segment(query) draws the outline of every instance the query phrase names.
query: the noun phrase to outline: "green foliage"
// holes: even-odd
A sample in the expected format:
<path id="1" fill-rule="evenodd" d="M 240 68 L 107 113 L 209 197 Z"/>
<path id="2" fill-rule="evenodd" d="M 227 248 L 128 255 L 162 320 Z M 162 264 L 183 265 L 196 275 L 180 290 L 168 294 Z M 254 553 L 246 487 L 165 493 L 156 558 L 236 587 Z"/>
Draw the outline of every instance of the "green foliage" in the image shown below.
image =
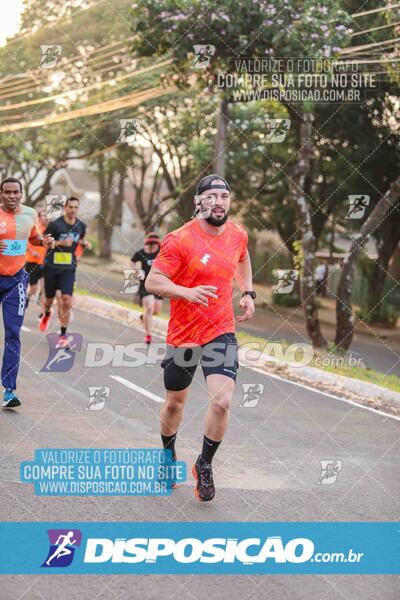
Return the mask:
<path id="1" fill-rule="evenodd" d="M 175 65 L 180 69 L 189 63 L 189 55 L 193 53 L 193 44 L 210 44 L 215 46 L 215 66 L 222 69 L 232 57 L 245 56 L 264 56 L 271 54 L 280 57 L 287 56 L 330 57 L 335 50 L 347 44 L 350 39 L 350 19 L 335 0 L 323 0 L 316 5 L 312 0 L 284 0 L 280 2 L 273 0 L 265 0 L 255 3 L 251 0 L 242 0 L 239 8 L 236 0 L 221 0 L 217 5 L 211 0 L 165 0 L 155 3 L 150 0 L 136 0 L 131 11 L 133 31 L 138 34 L 134 42 L 134 49 L 141 55 L 150 55 L 170 52 L 174 59 Z M 176 79 L 184 80 L 188 77 L 184 73 L 175 74 Z"/>
<path id="2" fill-rule="evenodd" d="M 289 294 L 284 294 L 272 293 L 272 301 L 273 305 L 285 307 L 289 308 L 301 306 L 301 302 L 297 295 L 293 292 Z"/>
<path id="3" fill-rule="evenodd" d="M 392 306 L 385 303 L 382 303 L 377 306 L 371 309 L 366 308 L 362 308 L 356 311 L 356 315 L 363 321 L 369 324 L 376 324 L 381 323 L 389 326 L 390 327 L 395 327 L 398 319 L 400 316 L 400 311 L 396 308 Z"/>

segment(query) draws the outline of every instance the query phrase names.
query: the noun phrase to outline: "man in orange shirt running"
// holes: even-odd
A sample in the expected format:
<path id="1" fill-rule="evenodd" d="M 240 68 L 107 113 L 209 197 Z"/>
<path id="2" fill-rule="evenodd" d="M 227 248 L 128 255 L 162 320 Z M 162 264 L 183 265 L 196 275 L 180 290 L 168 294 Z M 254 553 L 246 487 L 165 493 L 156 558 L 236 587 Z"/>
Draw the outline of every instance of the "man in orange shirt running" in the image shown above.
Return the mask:
<path id="1" fill-rule="evenodd" d="M 193 468 L 193 474 L 196 480 L 195 494 L 200 501 L 211 501 L 215 494 L 212 466 L 212 459 L 227 430 L 238 365 L 232 295 L 234 278 L 243 294 L 240 303 L 245 312 L 237 321 L 244 321 L 253 317 L 255 293 L 252 288 L 252 270 L 247 248 L 248 237 L 242 225 L 235 224 L 227 218 L 231 200 L 230 187 L 226 180 L 215 174 L 200 179 L 195 198 L 196 218 L 167 235 L 153 264 L 145 285 L 149 293 L 171 298 L 171 312 L 167 336 L 167 352 L 162 364 L 166 391 L 166 399 L 161 409 L 161 435 L 164 448 L 172 449 L 172 457 L 176 461 L 175 442 L 189 388 L 200 359 L 208 390 L 209 404 L 205 417 L 205 424 L 202 450 Z"/>
<path id="2" fill-rule="evenodd" d="M 54 247 L 54 239 L 49 235 L 43 237 L 37 230 L 35 224 L 37 215 L 34 209 L 25 205 L 21 205 L 22 191 L 22 185 L 20 181 L 9 176 L 0 183 L 0 198 L 2 202 L 0 206 L 0 301 L 2 307 L 5 332 L 4 341 L 4 350 L 1 377 L 4 388 L 3 408 L 12 408 L 19 407 L 21 403 L 15 392 L 20 359 L 20 332 L 24 316 L 26 304 L 26 292 L 28 276 L 24 268 L 27 245 L 28 241 L 35 246 L 41 246 L 47 249 Z"/>
<path id="3" fill-rule="evenodd" d="M 29 242 L 28 243 L 26 258 L 25 269 L 29 276 L 29 283 L 27 293 L 27 299 L 26 308 L 27 308 L 31 297 L 35 295 L 38 290 L 38 286 L 43 283 L 43 265 L 46 252 L 46 248 L 35 246 Z M 38 211 L 36 224 L 36 228 L 39 234 L 43 235 L 49 221 L 44 210 L 43 209 Z M 43 284 L 39 290 L 39 296 L 43 291 Z"/>

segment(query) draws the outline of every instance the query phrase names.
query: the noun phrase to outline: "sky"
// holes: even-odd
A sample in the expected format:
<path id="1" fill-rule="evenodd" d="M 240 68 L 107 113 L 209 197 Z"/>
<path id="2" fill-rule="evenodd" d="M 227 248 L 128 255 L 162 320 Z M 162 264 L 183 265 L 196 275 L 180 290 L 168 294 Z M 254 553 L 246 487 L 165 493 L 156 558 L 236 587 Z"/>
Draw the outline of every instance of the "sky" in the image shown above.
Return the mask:
<path id="1" fill-rule="evenodd" d="M 6 38 L 11 35 L 17 32 L 19 27 L 19 19 L 22 11 L 23 5 L 23 0 L 12 0 L 12 2 L 7 3 L 5 8 L 2 7 L 1 13 L 0 26 L 0 46 L 4 45 Z"/>

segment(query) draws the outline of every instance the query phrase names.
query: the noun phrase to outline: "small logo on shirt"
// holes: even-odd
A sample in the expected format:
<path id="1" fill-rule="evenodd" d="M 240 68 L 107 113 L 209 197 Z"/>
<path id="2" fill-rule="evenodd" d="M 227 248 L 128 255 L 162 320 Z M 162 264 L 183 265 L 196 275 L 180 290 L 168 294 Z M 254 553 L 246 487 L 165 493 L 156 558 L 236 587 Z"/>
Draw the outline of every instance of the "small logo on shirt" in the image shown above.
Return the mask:
<path id="1" fill-rule="evenodd" d="M 200 262 L 206 265 L 207 265 L 208 262 L 211 257 L 212 256 L 208 254 L 204 254 L 204 256 L 202 257 Z"/>
<path id="2" fill-rule="evenodd" d="M 7 223 L 5 222 L 1 222 L 0 225 L 0 233 L 4 233 L 6 230 Z"/>

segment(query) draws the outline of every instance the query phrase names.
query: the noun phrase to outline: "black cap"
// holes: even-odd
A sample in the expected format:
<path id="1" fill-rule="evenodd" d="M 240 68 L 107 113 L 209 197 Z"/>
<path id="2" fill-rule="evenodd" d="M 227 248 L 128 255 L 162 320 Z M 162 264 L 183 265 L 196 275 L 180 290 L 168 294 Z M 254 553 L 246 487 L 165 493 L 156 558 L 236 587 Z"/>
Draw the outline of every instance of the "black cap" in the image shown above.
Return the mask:
<path id="1" fill-rule="evenodd" d="M 205 191 L 211 189 L 227 189 L 230 193 L 231 189 L 227 181 L 222 177 L 216 174 L 211 174 L 202 178 L 198 183 L 196 191 L 196 195 L 201 195 Z M 212 183 L 216 178 L 224 182 L 225 183 Z"/>

